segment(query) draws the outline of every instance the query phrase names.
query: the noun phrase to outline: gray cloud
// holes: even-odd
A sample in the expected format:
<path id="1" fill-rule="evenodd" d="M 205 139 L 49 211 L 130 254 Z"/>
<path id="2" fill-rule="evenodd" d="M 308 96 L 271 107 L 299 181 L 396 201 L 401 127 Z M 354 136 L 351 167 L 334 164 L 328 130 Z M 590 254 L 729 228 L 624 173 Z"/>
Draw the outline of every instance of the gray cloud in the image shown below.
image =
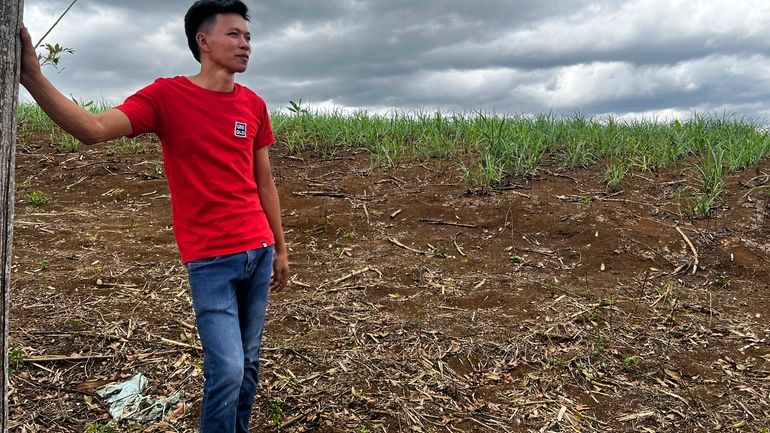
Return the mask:
<path id="1" fill-rule="evenodd" d="M 551 111 L 569 113 L 576 111 L 630 115 L 655 113 L 680 114 L 697 110 L 730 111 L 761 117 L 769 111 L 770 72 L 770 4 L 759 0 L 694 0 L 687 2 L 660 0 L 589 1 L 492 0 L 484 1 L 341 0 L 315 1 L 286 0 L 273 2 L 250 2 L 253 52 L 249 70 L 238 79 L 258 92 L 274 107 L 285 106 L 288 101 L 301 98 L 318 106 L 381 109 L 440 109 L 461 111 L 481 109 L 515 113 Z M 189 2 L 95 0 L 78 4 L 49 38 L 78 51 L 62 60 L 66 70 L 47 74 L 65 93 L 117 102 L 157 77 L 196 73 L 198 65 L 188 52 L 181 22 Z M 34 36 L 42 33 L 69 1 L 26 0 L 24 14 Z"/>

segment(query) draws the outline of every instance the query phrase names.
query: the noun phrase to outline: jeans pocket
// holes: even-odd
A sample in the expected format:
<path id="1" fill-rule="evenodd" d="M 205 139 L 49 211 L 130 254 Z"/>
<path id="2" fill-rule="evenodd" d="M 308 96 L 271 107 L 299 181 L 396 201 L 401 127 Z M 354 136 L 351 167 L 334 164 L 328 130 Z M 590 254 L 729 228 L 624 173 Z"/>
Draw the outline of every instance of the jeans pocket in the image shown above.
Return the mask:
<path id="1" fill-rule="evenodd" d="M 214 256 L 212 257 L 195 260 L 185 263 L 185 267 L 186 267 L 188 271 L 193 270 L 212 263 L 216 262 L 221 256 Z"/>

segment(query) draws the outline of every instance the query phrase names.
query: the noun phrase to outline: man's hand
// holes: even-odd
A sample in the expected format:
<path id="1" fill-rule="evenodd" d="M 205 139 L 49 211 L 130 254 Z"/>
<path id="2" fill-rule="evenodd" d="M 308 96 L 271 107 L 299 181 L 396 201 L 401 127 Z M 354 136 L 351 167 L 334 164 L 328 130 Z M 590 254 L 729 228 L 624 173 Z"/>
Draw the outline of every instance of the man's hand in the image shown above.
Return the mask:
<path id="1" fill-rule="evenodd" d="M 26 27 L 22 27 L 20 31 L 20 38 L 22 47 L 20 83 L 27 89 L 32 97 L 49 117 L 64 130 L 86 144 L 93 144 L 132 134 L 132 125 L 127 115 L 120 110 L 112 108 L 98 114 L 92 114 L 65 96 L 46 79 L 42 72 L 41 67 L 30 36 Z"/>
<path id="2" fill-rule="evenodd" d="M 34 79 L 42 74 L 40 64 L 32 42 L 31 37 L 26 27 L 22 27 L 20 31 L 20 36 L 22 48 L 21 59 L 21 68 L 20 83 L 27 88 L 34 82 Z"/>
<path id="3" fill-rule="evenodd" d="M 276 252 L 273 264 L 273 274 L 270 286 L 270 291 L 280 291 L 287 286 L 290 274 L 288 256 L 287 252 Z"/>

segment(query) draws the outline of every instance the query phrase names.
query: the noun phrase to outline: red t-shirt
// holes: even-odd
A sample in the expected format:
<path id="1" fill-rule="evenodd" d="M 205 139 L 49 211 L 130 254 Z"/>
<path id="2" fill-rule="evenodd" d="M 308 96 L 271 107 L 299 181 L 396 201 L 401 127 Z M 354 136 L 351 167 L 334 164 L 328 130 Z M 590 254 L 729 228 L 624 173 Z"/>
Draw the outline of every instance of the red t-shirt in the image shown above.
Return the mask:
<path id="1" fill-rule="evenodd" d="M 251 90 L 236 83 L 233 92 L 217 92 L 197 86 L 184 76 L 161 78 L 126 99 L 124 103 L 116 107 L 127 115 L 131 122 L 134 136 L 151 132 L 158 134 L 162 146 L 165 172 L 171 194 L 173 227 L 180 254 L 184 262 L 221 255 L 235 253 L 274 244 L 274 237 L 260 202 L 256 184 L 254 156 L 257 149 L 271 145 L 274 139 L 265 102 Z"/>

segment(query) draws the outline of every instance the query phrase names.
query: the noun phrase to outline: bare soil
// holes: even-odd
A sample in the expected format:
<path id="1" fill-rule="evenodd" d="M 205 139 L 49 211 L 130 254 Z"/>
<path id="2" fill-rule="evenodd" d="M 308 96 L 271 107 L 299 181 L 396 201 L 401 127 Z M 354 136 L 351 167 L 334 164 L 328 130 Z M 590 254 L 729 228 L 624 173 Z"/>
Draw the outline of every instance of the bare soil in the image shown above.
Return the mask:
<path id="1" fill-rule="evenodd" d="M 563 172 L 547 162 L 537 177 L 517 180 L 513 187 L 482 194 L 467 187 L 455 160 L 405 162 L 394 168 L 374 167 L 368 153 L 288 154 L 278 142 L 271 150 L 294 277 L 288 290 L 271 294 L 261 367 L 261 387 L 253 417 L 253 432 L 324 432 L 733 431 L 767 431 L 770 426 L 770 225 L 770 195 L 750 188 L 769 185 L 770 161 L 727 178 L 727 191 L 711 219 L 693 219 L 683 204 L 693 181 L 683 165 L 628 177 L 622 191 L 607 192 L 596 168 Z M 143 373 L 151 380 L 147 395 L 166 396 L 182 391 L 186 399 L 170 416 L 151 425 L 122 425 L 115 431 L 192 432 L 196 428 L 203 378 L 199 348 L 185 274 L 173 240 L 169 198 L 158 144 L 148 141 L 143 152 L 129 153 L 115 143 L 88 147 L 78 154 L 58 154 L 47 136 L 35 135 L 23 139 L 17 157 L 10 347 L 15 361 L 10 397 L 11 432 L 61 432 L 106 431 L 107 409 L 94 392 L 100 386 Z M 42 191 L 49 200 L 35 206 L 29 194 Z"/>

